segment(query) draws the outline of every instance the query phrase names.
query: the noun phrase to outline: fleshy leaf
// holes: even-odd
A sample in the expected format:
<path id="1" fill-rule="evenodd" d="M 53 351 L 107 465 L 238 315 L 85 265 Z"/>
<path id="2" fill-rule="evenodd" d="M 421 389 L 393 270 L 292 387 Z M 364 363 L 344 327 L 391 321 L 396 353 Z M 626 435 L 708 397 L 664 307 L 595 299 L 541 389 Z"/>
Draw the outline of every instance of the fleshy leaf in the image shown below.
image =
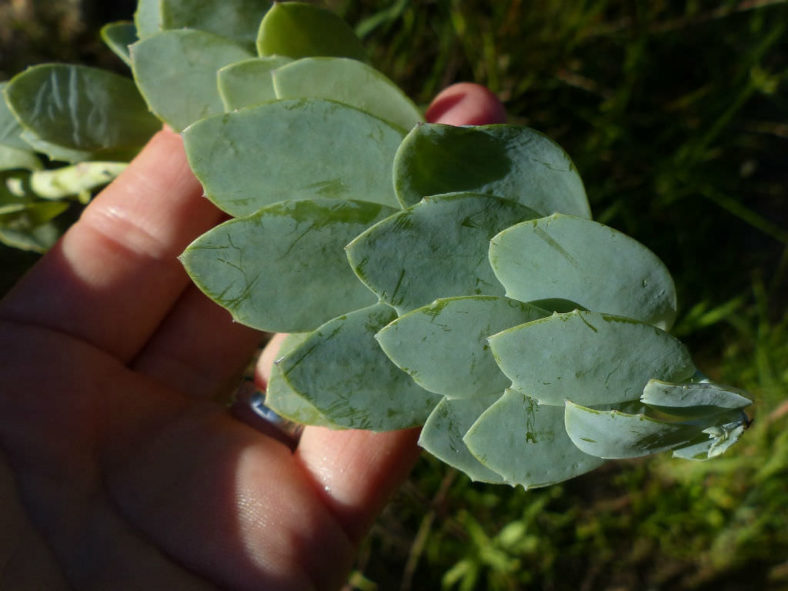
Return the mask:
<path id="1" fill-rule="evenodd" d="M 202 235 L 187 248 L 181 259 L 195 284 L 215 301 L 229 310 L 236 321 L 265 331 L 296 332 L 312 330 L 335 316 L 376 303 L 376 299 L 355 277 L 346 260 L 343 246 L 368 226 L 393 213 L 393 209 L 378 204 L 355 201 L 319 200 L 283 202 L 265 208 L 250 216 L 226 222 Z"/>
<path id="2" fill-rule="evenodd" d="M 253 51 L 260 22 L 272 4 L 269 0 L 223 0 L 219 2 L 200 0 L 139 0 L 134 22 L 140 30 L 140 38 L 144 39 L 162 31 L 188 28 L 213 33 L 230 39 L 245 46 L 249 51 Z"/>
<path id="3" fill-rule="evenodd" d="M 103 70 L 79 65 L 45 64 L 29 68 L 12 79 L 5 89 L 5 95 L 9 106 L 22 126 L 40 140 L 66 149 L 105 155 L 107 159 L 125 160 L 138 150 L 159 128 L 159 123 L 150 115 L 132 80 Z"/>
<path id="4" fill-rule="evenodd" d="M 271 71 L 291 61 L 290 58 L 279 56 L 274 57 L 252 58 L 225 66 L 218 71 L 218 90 L 226 111 L 230 111 L 274 100 L 277 98 L 274 89 Z"/>
<path id="5" fill-rule="evenodd" d="M 217 86 L 217 71 L 222 67 L 251 57 L 250 53 L 239 45 L 223 37 L 211 33 L 195 30 L 184 29 L 162 32 L 143 39 L 131 46 L 132 67 L 135 79 L 151 111 L 177 131 L 181 131 L 196 120 L 225 111 Z"/>
<path id="6" fill-rule="evenodd" d="M 322 98 L 338 101 L 360 109 L 395 125 L 406 131 L 424 119 L 413 102 L 390 80 L 379 71 L 364 63 L 353 59 L 341 58 L 318 57 L 301 59 L 273 71 L 273 81 L 277 98 L 281 99 L 307 97 Z"/>
<path id="7" fill-rule="evenodd" d="M 656 327 L 630 319 L 591 312 L 576 311 L 552 316 L 509 329 L 491 337 L 490 344 L 494 355 L 503 372 L 512 380 L 513 386 L 544 404 L 561 405 L 568 399 L 590 406 L 637 400 L 651 378 L 673 381 L 688 379 L 695 371 L 687 350 L 678 340 Z"/>
<path id="8" fill-rule="evenodd" d="M 331 57 L 347 57 L 364 61 L 366 57 L 365 50 L 350 26 L 340 17 L 329 10 L 315 5 L 299 2 L 276 2 L 260 23 L 257 39 L 257 48 L 259 56 L 282 55 L 296 59 L 306 57 L 326 56 Z"/>
<path id="9" fill-rule="evenodd" d="M 6 82 L 0 82 L 0 145 L 25 151 L 30 150 L 30 146 L 21 136 L 23 129 L 16 117 L 8 106 L 5 97 L 4 90 L 8 83 Z"/>
<path id="10" fill-rule="evenodd" d="M 506 296 L 526 302 L 550 298 L 566 298 L 587 309 L 631 318 L 652 324 L 666 330 L 672 325 L 676 315 L 676 294 L 672 278 L 662 262 L 647 248 L 633 239 L 609 227 L 586 219 L 556 213 L 548 217 L 527 221 L 506 229 L 491 240 L 489 257 L 496 276 L 506 289 Z"/>
<path id="11" fill-rule="evenodd" d="M 503 295 L 503 288 L 494 277 L 487 255 L 489 239 L 507 226 L 536 216 L 533 211 L 514 202 L 484 195 L 463 193 L 430 197 L 370 228 L 348 245 L 348 259 L 359 278 L 385 302 L 395 307 L 400 314 L 427 304 L 438 298 L 468 295 Z"/>
<path id="12" fill-rule="evenodd" d="M 442 461 L 463 472 L 475 481 L 491 483 L 502 483 L 503 479 L 500 475 L 482 464 L 472 455 L 463 441 L 464 435 L 482 413 L 502 395 L 498 392 L 468 399 L 452 399 L 444 398 L 432 411 L 422 429 L 418 445 Z"/>
<path id="13" fill-rule="evenodd" d="M 381 330 L 376 337 L 382 348 L 392 361 L 425 389 L 453 398 L 469 398 L 491 393 L 500 394 L 511 382 L 500 370 L 488 348 L 487 337 L 505 329 L 547 316 L 548 312 L 514 300 L 492 296 L 468 296 L 453 298 L 439 299 L 430 304 L 405 314 Z"/>
<path id="14" fill-rule="evenodd" d="M 122 61 L 131 67 L 131 59 L 129 50 L 129 46 L 138 41 L 137 31 L 134 23 L 123 21 L 110 23 L 103 26 L 100 32 L 101 38 L 105 43 Z"/>
<path id="15" fill-rule="evenodd" d="M 391 184 L 391 161 L 402 136 L 401 132 L 383 121 L 354 108 L 336 102 L 317 99 L 294 99 L 263 104 L 199 121 L 184 132 L 185 147 L 191 168 L 203 185 L 207 196 L 221 209 L 234 216 L 248 215 L 269 204 L 287 199 L 334 198 L 365 200 L 399 208 Z"/>
<path id="16" fill-rule="evenodd" d="M 428 195 L 464 191 L 488 194 L 517 201 L 540 213 L 539 217 L 558 212 L 589 218 L 590 211 L 582 181 L 569 156 L 555 142 L 531 128 L 508 125 L 495 125 L 460 127 L 438 124 L 423 124 L 413 129 L 404 140 L 397 154 L 394 164 L 395 189 L 400 202 L 405 206 L 411 205 Z"/>
<path id="17" fill-rule="evenodd" d="M 423 423 L 441 398 L 422 389 L 392 363 L 377 345 L 373 335 L 395 317 L 394 310 L 383 304 L 378 304 L 329 321 L 313 333 L 301 345 L 278 362 L 284 377 L 295 392 L 303 397 L 329 420 L 341 427 L 382 431 L 413 427 Z"/>
<path id="18" fill-rule="evenodd" d="M 333 428 L 338 428 L 304 398 L 297 394 L 283 377 L 279 366 L 275 363 L 271 369 L 271 373 L 266 387 L 265 404 L 279 415 L 289 420 L 306 425 L 315 425 Z M 296 348 L 309 337 L 309 333 L 296 333 L 287 335 L 280 348 L 279 355 L 283 356 Z"/>
<path id="19" fill-rule="evenodd" d="M 727 441 L 730 433 L 734 439 L 722 448 L 723 452 L 739 435 L 731 433 L 743 423 L 743 412 L 734 410 L 723 412 L 699 421 L 664 421 L 642 414 L 630 414 L 614 410 L 607 411 L 597 410 L 566 401 L 566 432 L 578 448 L 589 454 L 608 459 L 632 458 L 677 448 L 688 448 L 683 455 L 697 456 L 702 450 L 696 446 L 698 437 L 702 432 L 718 440 L 717 445 Z M 706 452 L 711 457 L 714 441 Z"/>
<path id="20" fill-rule="evenodd" d="M 706 381 L 675 384 L 653 379 L 645 386 L 641 399 L 644 404 L 659 407 L 666 412 L 679 412 L 683 410 L 690 410 L 694 414 L 707 414 L 710 409 L 739 409 L 750 405 L 752 401 L 744 395 L 743 391 L 728 386 L 724 386 Z"/>
<path id="21" fill-rule="evenodd" d="M 115 178 L 127 167 L 127 163 L 109 162 L 97 162 L 84 162 L 62 168 L 34 172 L 30 178 L 31 189 L 37 196 L 48 199 L 58 199 L 90 191 L 107 184 Z"/>
<path id="22" fill-rule="evenodd" d="M 501 475 L 506 483 L 520 485 L 527 489 L 550 485 L 575 477 L 599 467 L 603 460 L 581 452 L 568 437 L 564 428 L 564 408 L 555 406 L 540 405 L 533 399 L 513 389 L 508 389 L 500 399 L 489 407 L 469 429 L 463 440 L 472 454 L 484 465 Z"/>
<path id="23" fill-rule="evenodd" d="M 137 4 L 137 8 L 134 15 L 134 22 L 137 33 L 140 39 L 144 39 L 163 30 L 161 5 L 164 0 L 138 0 Z"/>

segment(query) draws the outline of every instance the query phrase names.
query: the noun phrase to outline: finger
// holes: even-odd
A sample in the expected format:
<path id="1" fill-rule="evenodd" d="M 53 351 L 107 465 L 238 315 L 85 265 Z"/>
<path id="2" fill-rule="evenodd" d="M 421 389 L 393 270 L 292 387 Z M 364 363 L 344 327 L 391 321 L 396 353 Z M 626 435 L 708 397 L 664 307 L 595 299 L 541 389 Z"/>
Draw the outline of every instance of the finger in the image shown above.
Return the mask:
<path id="1" fill-rule="evenodd" d="M 350 538 L 357 541 L 369 526 L 391 493 L 404 479 L 418 456 L 417 446 L 418 430 L 377 433 L 366 431 L 335 431 L 318 427 L 305 427 L 295 454 L 313 479 L 326 504 L 335 514 Z M 435 122 L 459 125 L 502 122 L 505 118 L 504 108 L 495 96 L 483 87 L 473 84 L 459 84 L 440 93 L 427 111 L 427 118 Z M 260 371 L 264 380 L 269 376 L 270 369 L 263 366 Z M 263 359 L 270 360 L 276 356 L 269 353 Z"/>
<path id="2" fill-rule="evenodd" d="M 458 83 L 445 89 L 437 95 L 428 108 L 425 114 L 427 121 L 452 125 L 476 125 L 505 123 L 507 115 L 504 106 L 492 92 L 483 86 L 472 83 Z"/>
<path id="3" fill-rule="evenodd" d="M 216 223 L 221 214 L 202 194 L 202 189 L 188 168 L 180 137 L 166 129 L 155 135 L 129 167 L 88 206 L 80 219 L 57 244 L 12 291 L 0 307 L 0 316 L 19 322 L 31 323 L 64 332 L 106 350 L 125 362 L 132 358 L 159 324 L 189 281 L 176 257 L 192 239 Z"/>
<path id="4" fill-rule="evenodd" d="M 263 333 L 233 321 L 229 312 L 218 306 L 195 287 L 190 286 L 185 291 L 159 329 L 131 365 L 133 369 L 185 394 L 199 398 L 226 399 L 235 386 L 264 338 Z"/>

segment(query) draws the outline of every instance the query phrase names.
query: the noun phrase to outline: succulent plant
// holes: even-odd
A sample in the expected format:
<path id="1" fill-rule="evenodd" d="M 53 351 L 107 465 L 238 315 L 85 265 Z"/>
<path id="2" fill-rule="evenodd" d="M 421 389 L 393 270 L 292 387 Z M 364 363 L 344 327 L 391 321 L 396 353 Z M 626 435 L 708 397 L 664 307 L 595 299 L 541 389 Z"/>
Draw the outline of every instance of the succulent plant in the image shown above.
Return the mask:
<path id="1" fill-rule="evenodd" d="M 193 282 L 239 322 L 261 330 L 290 333 L 268 385 L 267 404 L 283 416 L 307 424 L 382 431 L 423 425 L 420 446 L 478 481 L 536 487 L 563 481 L 598 467 L 607 459 L 634 457 L 669 450 L 680 458 L 707 459 L 723 453 L 747 427 L 749 398 L 736 389 L 711 383 L 696 370 L 685 347 L 668 332 L 677 314 L 676 292 L 668 270 L 649 249 L 614 229 L 592 220 L 583 183 L 569 156 L 555 142 L 532 128 L 510 125 L 459 127 L 424 123 L 420 110 L 387 78 L 364 61 L 364 49 L 350 27 L 330 11 L 301 2 L 140 0 L 135 22 L 105 26 L 103 39 L 130 65 L 134 80 L 80 66 L 46 65 L 30 68 L 7 83 L 0 111 L 0 154 L 5 170 L 27 170 L 29 189 L 1 213 L 19 211 L 48 222 L 59 183 L 83 192 L 112 177 L 163 121 L 182 134 L 188 159 L 208 198 L 232 218 L 196 239 L 180 257 Z M 38 152 L 69 165 L 44 172 Z M 87 171 L 77 183 L 72 177 L 81 165 Z"/>

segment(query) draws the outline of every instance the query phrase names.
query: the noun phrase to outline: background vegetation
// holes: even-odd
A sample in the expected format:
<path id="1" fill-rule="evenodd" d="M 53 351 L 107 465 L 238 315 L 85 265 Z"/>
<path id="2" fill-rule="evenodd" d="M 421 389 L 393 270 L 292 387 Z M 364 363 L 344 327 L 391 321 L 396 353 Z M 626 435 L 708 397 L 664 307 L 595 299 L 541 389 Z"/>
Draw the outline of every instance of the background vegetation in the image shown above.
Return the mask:
<path id="1" fill-rule="evenodd" d="M 674 332 L 688 343 L 699 366 L 715 380 L 747 388 L 756 398 L 751 431 L 724 458 L 702 464 L 661 458 L 613 463 L 563 485 L 533 492 L 477 484 L 425 456 L 365 543 L 348 587 L 362 590 L 509 589 L 579 590 L 672 589 L 788 589 L 788 326 L 786 278 L 788 271 L 788 93 L 788 3 L 784 0 L 705 1 L 637 0 L 334 0 L 329 3 L 355 26 L 370 48 L 374 63 L 422 103 L 452 81 L 473 80 L 487 85 L 506 102 L 512 122 L 530 125 L 555 138 L 573 157 L 584 178 L 595 217 L 630 234 L 653 249 L 674 273 L 680 296 L 680 319 Z M 122 64 L 101 46 L 97 33 L 100 22 L 131 17 L 134 2 L 1 0 L 0 5 L 0 81 L 27 65 L 44 61 L 84 62 L 124 71 Z M 0 289 L 5 290 L 36 256 L 4 248 L 0 252 Z"/>

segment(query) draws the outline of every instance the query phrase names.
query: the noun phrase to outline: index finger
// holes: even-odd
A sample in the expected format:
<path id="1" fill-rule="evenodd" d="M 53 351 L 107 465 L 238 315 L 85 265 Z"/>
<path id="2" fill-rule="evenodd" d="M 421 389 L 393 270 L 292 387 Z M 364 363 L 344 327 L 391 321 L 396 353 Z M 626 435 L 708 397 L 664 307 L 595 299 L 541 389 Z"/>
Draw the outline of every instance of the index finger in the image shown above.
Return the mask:
<path id="1" fill-rule="evenodd" d="M 62 332 L 106 350 L 126 363 L 144 344 L 188 283 L 188 278 L 177 257 L 192 239 L 218 222 L 222 215 L 202 194 L 202 188 L 189 170 L 180 136 L 166 129 L 156 134 L 122 174 L 94 199 L 77 222 L 0 304 L 0 316 L 8 320 L 25 323 Z"/>

